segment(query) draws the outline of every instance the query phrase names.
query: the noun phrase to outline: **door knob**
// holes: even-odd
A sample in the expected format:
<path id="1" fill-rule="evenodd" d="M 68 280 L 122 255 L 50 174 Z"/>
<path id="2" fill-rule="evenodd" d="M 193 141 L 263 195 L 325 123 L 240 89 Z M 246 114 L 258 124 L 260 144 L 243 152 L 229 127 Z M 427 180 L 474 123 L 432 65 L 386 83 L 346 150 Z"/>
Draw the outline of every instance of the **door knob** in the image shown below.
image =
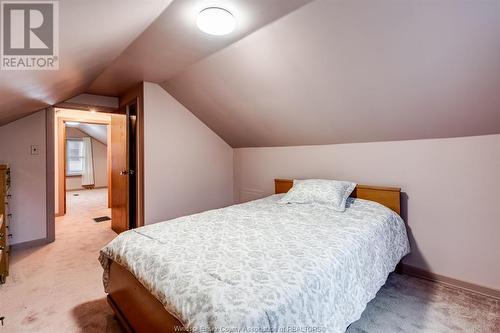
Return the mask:
<path id="1" fill-rule="evenodd" d="M 127 175 L 130 173 L 126 170 L 122 170 L 120 173 L 120 175 L 125 176 L 123 175 Z"/>

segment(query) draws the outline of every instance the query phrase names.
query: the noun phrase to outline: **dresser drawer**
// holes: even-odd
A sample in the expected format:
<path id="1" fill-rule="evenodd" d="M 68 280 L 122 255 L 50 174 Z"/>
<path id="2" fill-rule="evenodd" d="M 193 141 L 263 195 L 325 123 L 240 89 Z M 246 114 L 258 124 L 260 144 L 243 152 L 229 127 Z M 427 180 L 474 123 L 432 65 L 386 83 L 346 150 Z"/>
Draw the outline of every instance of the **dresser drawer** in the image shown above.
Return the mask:
<path id="1" fill-rule="evenodd" d="M 4 283 L 8 274 L 9 236 L 9 224 L 10 216 L 9 209 L 11 196 L 10 193 L 11 181 L 9 165 L 0 164 L 0 282 Z"/>
<path id="2" fill-rule="evenodd" d="M 10 200 L 11 202 L 12 194 L 9 193 L 11 192 L 6 192 L 4 195 L 4 201 L 5 205 L 8 205 L 9 203 Z"/>
<path id="3" fill-rule="evenodd" d="M 4 283 L 7 275 L 8 275 L 8 256 L 7 251 L 3 250 L 0 250 L 0 283 Z"/>
<path id="4" fill-rule="evenodd" d="M 8 235 L 7 230 L 6 224 L 4 220 L 3 215 L 0 215 L 0 249 L 2 248 L 6 248 Z"/>
<path id="5" fill-rule="evenodd" d="M 2 215 L 0 215 L 0 283 L 4 283 L 7 275 L 8 275 L 8 255 L 9 251 L 8 236 L 8 229 Z"/>
<path id="6" fill-rule="evenodd" d="M 6 204 L 4 207 L 4 213 L 3 217 L 4 225 L 7 226 L 9 225 L 9 221 L 11 218 L 10 208 L 9 205 Z M 1 212 L 0 214 L 2 214 Z"/>
<path id="7" fill-rule="evenodd" d="M 0 250 L 6 250 L 8 245 L 6 232 L 0 230 Z"/>
<path id="8" fill-rule="evenodd" d="M 7 170 L 6 173 L 5 185 L 7 192 L 10 188 L 11 183 L 10 170 Z"/>

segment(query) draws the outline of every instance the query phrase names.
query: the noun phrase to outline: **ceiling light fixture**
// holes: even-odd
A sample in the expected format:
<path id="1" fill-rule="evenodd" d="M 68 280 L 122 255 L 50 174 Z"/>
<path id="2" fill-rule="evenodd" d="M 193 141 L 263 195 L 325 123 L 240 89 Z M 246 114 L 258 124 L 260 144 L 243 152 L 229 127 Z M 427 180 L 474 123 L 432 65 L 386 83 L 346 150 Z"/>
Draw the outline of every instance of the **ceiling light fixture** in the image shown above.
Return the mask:
<path id="1" fill-rule="evenodd" d="M 226 35 L 232 32 L 236 27 L 236 21 L 234 16 L 227 10 L 222 8 L 216 7 L 209 7 L 204 9 L 198 14 L 197 23 L 198 28 L 202 31 L 208 34 L 213 35 L 219 36 Z"/>

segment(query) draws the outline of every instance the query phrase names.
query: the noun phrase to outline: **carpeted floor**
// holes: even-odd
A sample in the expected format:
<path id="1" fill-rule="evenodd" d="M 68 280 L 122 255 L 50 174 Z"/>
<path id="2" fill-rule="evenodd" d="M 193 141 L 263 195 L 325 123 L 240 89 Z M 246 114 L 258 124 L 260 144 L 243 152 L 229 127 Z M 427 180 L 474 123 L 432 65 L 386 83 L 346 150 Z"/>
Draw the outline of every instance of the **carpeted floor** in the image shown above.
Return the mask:
<path id="1" fill-rule="evenodd" d="M 102 270 L 97 260 L 99 249 L 116 236 L 110 228 L 110 222 L 95 223 L 91 218 L 111 214 L 106 207 L 106 191 L 102 190 L 80 191 L 80 196 L 76 197 L 70 191 L 68 197 L 68 214 L 56 221 L 56 242 L 42 247 L 14 252 L 12 258 L 11 273 L 5 285 L 0 286 L 0 316 L 5 316 L 4 326 L 0 328 L 0 333 L 7 332 L 122 332 L 106 302 L 101 280 Z M 361 319 L 350 326 L 347 333 L 382 333 L 399 332 L 412 333 L 427 332 L 438 333 L 443 332 L 500 333 L 500 301 L 427 281 L 393 273 L 375 299 L 369 303 Z"/>
<path id="2" fill-rule="evenodd" d="M 500 301 L 473 293 L 424 280 L 393 273 L 374 299 L 369 303 L 360 320 L 352 324 L 346 332 L 351 333 L 385 333 L 389 332 L 408 333 L 426 332 L 431 333 L 500 333 Z"/>
<path id="3" fill-rule="evenodd" d="M 97 259 L 99 249 L 117 235 L 110 229 L 110 222 L 95 223 L 92 218 L 110 214 L 107 204 L 107 189 L 72 191 L 67 193 L 67 215 L 56 219 L 56 242 L 44 246 L 25 250 L 13 251 L 11 259 L 10 274 L 5 285 L 0 285 L 0 316 L 5 316 L 3 328 L 0 325 L 0 332 L 120 332 L 118 324 L 114 319 L 112 313 L 105 300 L 102 284 L 102 270 Z M 81 195 L 74 196 L 75 192 Z"/>

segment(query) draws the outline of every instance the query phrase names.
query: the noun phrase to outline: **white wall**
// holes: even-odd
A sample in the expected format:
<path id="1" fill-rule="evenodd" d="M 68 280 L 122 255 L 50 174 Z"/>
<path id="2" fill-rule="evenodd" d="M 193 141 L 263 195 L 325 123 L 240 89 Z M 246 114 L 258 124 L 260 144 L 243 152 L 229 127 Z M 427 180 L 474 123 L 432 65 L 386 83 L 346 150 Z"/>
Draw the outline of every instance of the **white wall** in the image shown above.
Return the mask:
<path id="1" fill-rule="evenodd" d="M 144 158 L 145 176 L 145 223 L 148 224 L 166 220 L 180 216 L 229 205 L 233 203 L 233 149 L 164 90 L 159 85 L 145 82 L 144 87 L 144 126 L 145 154 Z"/>
<path id="2" fill-rule="evenodd" d="M 46 234 L 46 116 L 43 110 L 0 127 L 0 161 L 10 163 L 12 184 L 11 191 L 12 197 L 9 203 L 12 216 L 10 230 L 13 235 L 11 240 L 12 244 L 20 243 L 45 238 Z M 31 155 L 30 145 L 39 145 L 39 155 Z"/>
<path id="3" fill-rule="evenodd" d="M 370 143 L 271 148 L 247 148 L 235 149 L 234 157 L 235 179 L 235 195 L 237 200 L 244 201 L 271 194 L 274 190 L 273 178 L 305 178 L 320 177 L 352 180 L 363 184 L 400 186 L 407 196 L 405 213 L 411 234 L 412 254 L 405 259 L 405 263 L 446 276 L 500 290 L 500 267 L 498 259 L 500 252 L 500 205 L 498 199 L 498 190 L 500 186 L 500 135 L 460 138 Z"/>

